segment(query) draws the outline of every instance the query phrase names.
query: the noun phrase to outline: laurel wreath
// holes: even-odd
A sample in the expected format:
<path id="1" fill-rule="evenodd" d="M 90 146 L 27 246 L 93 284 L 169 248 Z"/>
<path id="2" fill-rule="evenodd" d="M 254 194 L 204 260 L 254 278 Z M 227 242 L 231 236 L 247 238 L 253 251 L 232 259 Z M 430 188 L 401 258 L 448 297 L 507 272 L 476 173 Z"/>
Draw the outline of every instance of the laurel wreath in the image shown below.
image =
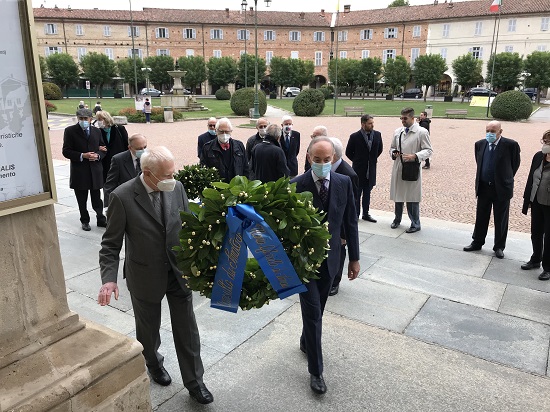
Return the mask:
<path id="1" fill-rule="evenodd" d="M 190 213 L 181 211 L 182 227 L 180 234 L 180 245 L 175 247 L 178 265 L 188 283 L 188 287 L 206 297 L 211 298 L 218 261 L 227 227 L 225 216 L 229 207 L 240 203 L 252 205 L 279 238 L 289 259 L 301 281 L 305 283 L 318 278 L 316 274 L 327 254 L 329 238 L 328 223 L 322 223 L 324 213 L 318 211 L 313 205 L 311 192 L 296 193 L 296 184 L 290 184 L 288 178 L 282 178 L 274 182 L 262 183 L 256 180 L 250 181 L 244 177 L 238 175 L 229 183 L 217 182 L 211 183 L 212 187 L 204 189 L 201 194 L 201 203 L 190 203 Z M 260 267 L 256 259 L 248 257 L 239 305 L 244 310 L 261 307 L 278 297 Z"/>
<path id="2" fill-rule="evenodd" d="M 210 187 L 210 183 L 220 180 L 220 176 L 218 170 L 215 168 L 209 168 L 196 163 L 195 165 L 189 165 L 185 166 L 175 174 L 174 178 L 182 183 L 189 199 L 196 199 L 200 198 L 202 192 L 205 188 Z"/>

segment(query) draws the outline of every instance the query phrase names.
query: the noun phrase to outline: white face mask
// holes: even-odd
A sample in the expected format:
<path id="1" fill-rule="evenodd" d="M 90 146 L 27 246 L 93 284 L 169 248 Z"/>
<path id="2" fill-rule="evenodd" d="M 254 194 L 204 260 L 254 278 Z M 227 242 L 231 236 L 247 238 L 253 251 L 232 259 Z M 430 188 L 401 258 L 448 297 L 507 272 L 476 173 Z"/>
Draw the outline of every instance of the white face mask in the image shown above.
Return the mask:
<path id="1" fill-rule="evenodd" d="M 218 135 L 218 141 L 223 144 L 228 143 L 232 135 L 225 133 L 224 134 Z"/>
<path id="2" fill-rule="evenodd" d="M 96 122 L 97 127 L 99 128 L 103 128 L 104 126 L 104 122 L 100 120 Z"/>
<path id="3" fill-rule="evenodd" d="M 267 131 L 266 128 L 262 128 L 264 129 L 258 129 L 258 132 L 259 136 L 263 138 L 264 137 L 265 137 Z"/>
<path id="4" fill-rule="evenodd" d="M 176 181 L 174 178 L 168 179 L 160 180 L 151 172 L 151 175 L 155 177 L 158 181 L 158 183 L 156 184 L 159 191 L 167 192 L 171 192 L 175 189 Z"/>
<path id="5" fill-rule="evenodd" d="M 550 144 L 543 144 L 541 151 L 545 154 L 546 154 L 550 153 Z"/>
<path id="6" fill-rule="evenodd" d="M 285 125 L 284 128 L 284 132 L 286 133 L 290 133 L 292 129 L 292 125 Z"/>

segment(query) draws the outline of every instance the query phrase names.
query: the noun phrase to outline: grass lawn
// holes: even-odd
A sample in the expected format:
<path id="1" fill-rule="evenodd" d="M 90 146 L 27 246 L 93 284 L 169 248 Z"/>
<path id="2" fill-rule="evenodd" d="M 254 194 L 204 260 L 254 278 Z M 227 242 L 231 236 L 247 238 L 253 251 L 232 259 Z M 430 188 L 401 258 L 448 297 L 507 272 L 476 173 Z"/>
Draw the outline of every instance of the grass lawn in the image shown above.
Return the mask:
<path id="1" fill-rule="evenodd" d="M 220 117 L 234 115 L 230 107 L 228 99 L 224 101 L 215 99 L 196 99 L 210 110 L 207 111 L 183 112 L 184 118 L 201 118 L 213 116 Z M 107 111 L 112 115 L 116 115 L 123 108 L 134 107 L 134 100 L 130 98 L 120 99 L 91 99 L 91 105 L 89 99 L 84 99 L 84 102 L 89 105 L 92 110 L 97 100 L 101 101 L 102 108 Z M 50 102 L 56 105 L 57 109 L 54 113 L 75 114 L 80 98 L 69 98 L 71 99 L 56 100 Z M 152 102 L 153 106 L 160 106 L 160 98 L 152 98 Z"/>

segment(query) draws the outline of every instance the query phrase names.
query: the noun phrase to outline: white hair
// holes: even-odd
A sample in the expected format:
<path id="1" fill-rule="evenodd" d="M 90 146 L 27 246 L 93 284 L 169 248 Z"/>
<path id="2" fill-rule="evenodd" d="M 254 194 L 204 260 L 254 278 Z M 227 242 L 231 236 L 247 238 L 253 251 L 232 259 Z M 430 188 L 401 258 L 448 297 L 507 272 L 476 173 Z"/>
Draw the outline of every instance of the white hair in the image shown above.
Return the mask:
<path id="1" fill-rule="evenodd" d="M 343 154 L 343 146 L 341 142 L 338 138 L 334 137 L 330 137 L 330 139 L 332 142 L 334 146 L 335 154 L 335 160 L 338 160 L 342 158 Z"/>
<path id="2" fill-rule="evenodd" d="M 162 146 L 155 147 L 146 149 L 140 159 L 140 163 L 142 170 L 149 170 L 154 172 L 158 171 L 161 164 L 168 161 L 174 161 L 175 159 L 173 155 L 166 147 Z"/>
<path id="3" fill-rule="evenodd" d="M 143 134 L 138 133 L 131 135 L 128 139 L 128 141 L 130 145 L 136 140 L 141 139 L 145 139 L 146 141 L 146 137 Z"/>
<path id="4" fill-rule="evenodd" d="M 225 117 L 224 117 L 222 118 L 221 118 L 217 121 L 215 129 L 217 131 L 222 124 L 228 125 L 230 130 L 234 130 L 233 129 L 232 125 L 229 119 Z"/>
<path id="5" fill-rule="evenodd" d="M 320 136 L 312 140 L 311 138 L 307 151 L 307 153 L 311 154 L 312 149 L 314 145 L 319 143 L 322 142 L 326 142 L 330 143 L 333 149 L 333 153 L 335 149 L 334 144 L 330 137 Z"/>
<path id="6" fill-rule="evenodd" d="M 314 128 L 312 134 L 316 134 L 317 136 L 315 137 L 322 136 L 328 136 L 328 131 L 327 127 L 320 125 L 315 127 Z"/>
<path id="7" fill-rule="evenodd" d="M 283 123 L 288 120 L 292 121 L 292 117 L 289 115 L 284 115 L 282 118 L 282 123 Z"/>

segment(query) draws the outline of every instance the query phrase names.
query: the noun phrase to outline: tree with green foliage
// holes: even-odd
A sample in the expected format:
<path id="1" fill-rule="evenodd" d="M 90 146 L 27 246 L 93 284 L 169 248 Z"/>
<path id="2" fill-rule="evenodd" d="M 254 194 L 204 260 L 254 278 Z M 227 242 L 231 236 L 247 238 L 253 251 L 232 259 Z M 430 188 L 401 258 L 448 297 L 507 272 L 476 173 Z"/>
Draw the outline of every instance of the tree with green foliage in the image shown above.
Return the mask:
<path id="1" fill-rule="evenodd" d="M 409 0 L 395 0 L 387 6 L 389 7 L 387 8 L 394 7 L 409 6 Z"/>
<path id="2" fill-rule="evenodd" d="M 137 80 L 138 88 L 145 83 L 144 72 L 140 69 L 144 67 L 143 61 L 139 58 L 136 57 L 136 71 L 134 71 L 134 62 L 133 58 L 129 57 L 117 61 L 117 64 L 119 76 L 123 78 L 125 83 L 128 83 L 133 90 L 135 83 L 135 79 L 134 74 L 137 73 Z M 134 94 L 136 94 L 140 91 L 135 89 Z"/>
<path id="3" fill-rule="evenodd" d="M 457 84 L 461 86 L 463 90 L 462 97 L 462 102 L 464 102 L 464 96 L 469 89 L 479 84 L 483 81 L 482 70 L 482 60 L 474 58 L 474 57 L 470 52 L 464 55 L 459 57 L 452 62 L 452 68 Z"/>
<path id="4" fill-rule="evenodd" d="M 523 69 L 523 61 L 521 57 L 518 53 L 502 52 L 504 53 L 494 54 L 489 58 L 487 65 L 487 75 L 486 80 L 493 88 L 495 87 L 503 91 L 512 90 L 518 86 L 519 82 L 519 78 Z M 493 59 L 494 61 L 494 73 L 493 70 Z"/>
<path id="5" fill-rule="evenodd" d="M 242 54 L 240 59 L 238 63 L 238 70 L 237 81 L 244 86 L 245 84 L 245 67 L 246 65 L 247 81 L 247 86 L 254 86 L 255 76 L 255 56 L 248 54 Z M 265 76 L 267 67 L 266 62 L 263 58 L 259 57 L 258 60 L 258 75 L 259 83 Z"/>
<path id="6" fill-rule="evenodd" d="M 282 99 L 282 91 L 285 86 L 293 86 L 289 81 L 288 73 L 289 71 L 289 60 L 278 56 L 274 56 L 271 60 L 270 65 L 270 79 L 275 85 L 279 87 L 279 94 Z"/>
<path id="7" fill-rule="evenodd" d="M 178 62 L 180 70 L 187 72 L 183 79 L 183 84 L 191 89 L 192 93 L 204 82 L 207 80 L 206 62 L 202 56 L 186 56 L 178 58 Z"/>
<path id="8" fill-rule="evenodd" d="M 116 66 L 115 62 L 107 57 L 106 55 L 94 52 L 90 52 L 81 58 L 80 64 L 82 68 L 84 76 L 89 79 L 91 83 L 95 88 L 96 98 L 102 97 L 102 89 L 104 84 L 112 81 L 112 78 L 116 76 Z"/>
<path id="9" fill-rule="evenodd" d="M 160 91 L 169 89 L 172 85 L 172 77 L 166 72 L 174 70 L 174 59 L 170 56 L 151 56 L 144 59 L 144 64 L 152 70 L 149 73 L 149 85 L 154 84 L 157 89 L 162 90 Z"/>
<path id="10" fill-rule="evenodd" d="M 289 62 L 290 78 L 290 85 L 295 86 L 301 88 L 306 85 L 312 82 L 315 78 L 314 73 L 315 69 L 313 61 L 290 58 L 288 58 Z"/>
<path id="11" fill-rule="evenodd" d="M 236 62 L 233 58 L 229 57 L 213 58 L 210 58 L 207 64 L 208 74 L 208 79 L 211 84 L 216 87 L 227 87 L 227 84 L 234 83 L 238 72 L 238 67 Z"/>
<path id="12" fill-rule="evenodd" d="M 65 53 L 56 53 L 58 54 L 53 54 L 47 57 L 46 61 L 49 72 L 54 83 L 58 85 L 63 90 L 65 90 L 65 95 L 67 95 L 67 88 L 78 81 L 79 74 L 79 70 L 78 66 L 70 55 Z"/>
<path id="13" fill-rule="evenodd" d="M 47 65 L 46 58 L 40 55 L 39 56 L 39 64 L 41 76 L 41 80 L 44 81 L 45 81 L 48 75 L 48 70 Z"/>
<path id="14" fill-rule="evenodd" d="M 369 58 L 361 59 L 359 62 L 359 71 L 357 79 L 357 84 L 363 88 L 362 98 L 366 97 L 365 96 L 365 90 L 369 90 L 373 86 L 375 96 L 376 95 L 375 84 L 378 81 L 382 74 L 382 69 L 383 65 L 381 59 L 377 57 L 371 58 L 370 56 Z"/>
<path id="15" fill-rule="evenodd" d="M 546 87 L 550 87 L 550 52 L 546 51 L 543 52 L 539 51 L 535 51 L 527 56 L 524 62 L 524 70 L 530 75 L 526 77 L 525 85 L 528 87 L 534 87 L 538 89 L 537 98 L 537 104 L 540 104 L 540 96 L 542 88 Z"/>
<path id="16" fill-rule="evenodd" d="M 426 91 L 424 94 L 424 101 L 426 101 L 429 87 L 434 85 L 434 97 L 435 95 L 435 86 L 441 79 L 448 67 L 444 59 L 438 54 L 429 54 L 420 56 L 414 61 L 413 76 L 417 85 L 426 85 Z"/>
<path id="17" fill-rule="evenodd" d="M 345 59 L 334 59 L 329 62 L 329 78 L 332 84 L 338 84 L 339 93 L 343 88 L 348 92 L 351 100 L 356 86 L 359 82 L 359 78 L 361 67 L 361 62 L 358 60 L 343 58 Z M 337 67 L 337 75 L 336 72 L 336 65 Z"/>
<path id="18" fill-rule="evenodd" d="M 398 56 L 394 59 L 388 59 L 384 66 L 384 73 L 385 81 L 386 85 L 390 87 L 393 95 L 397 92 L 407 84 L 410 78 L 411 70 L 409 64 L 403 56 Z"/>

